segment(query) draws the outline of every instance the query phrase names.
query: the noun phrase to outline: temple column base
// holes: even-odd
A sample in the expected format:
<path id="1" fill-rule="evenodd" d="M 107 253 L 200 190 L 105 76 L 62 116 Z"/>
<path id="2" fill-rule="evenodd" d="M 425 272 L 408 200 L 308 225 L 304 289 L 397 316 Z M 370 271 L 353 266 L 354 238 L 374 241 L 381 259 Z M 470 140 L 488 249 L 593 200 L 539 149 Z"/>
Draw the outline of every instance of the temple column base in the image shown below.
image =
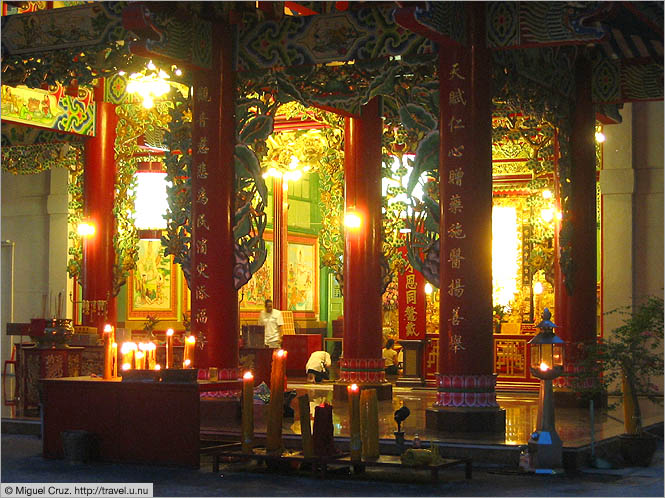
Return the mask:
<path id="1" fill-rule="evenodd" d="M 361 391 L 367 389 L 375 389 L 377 394 L 378 401 L 392 400 L 392 384 L 388 382 L 381 383 L 356 383 Z M 351 382 L 335 382 L 333 385 L 333 401 L 348 401 L 348 395 L 347 386 L 351 384 Z"/>
<path id="2" fill-rule="evenodd" d="M 426 430 L 441 432 L 486 433 L 505 433 L 506 419 L 506 414 L 505 410 L 497 407 L 479 408 L 453 407 L 434 407 L 426 409 Z"/>

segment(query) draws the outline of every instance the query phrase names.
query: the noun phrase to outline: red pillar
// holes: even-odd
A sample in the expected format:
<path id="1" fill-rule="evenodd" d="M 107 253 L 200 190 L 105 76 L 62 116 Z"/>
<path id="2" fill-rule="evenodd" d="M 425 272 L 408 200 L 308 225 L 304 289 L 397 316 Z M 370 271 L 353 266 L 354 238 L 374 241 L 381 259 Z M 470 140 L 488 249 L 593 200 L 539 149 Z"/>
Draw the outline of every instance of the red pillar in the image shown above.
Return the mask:
<path id="1" fill-rule="evenodd" d="M 208 71 L 197 71 L 194 78 L 194 109 L 192 143 L 193 160 L 192 169 L 192 254 L 191 271 L 192 311 L 191 320 L 193 333 L 204 338 L 203 349 L 198 356 L 196 366 L 201 368 L 218 367 L 220 379 L 238 379 L 238 302 L 233 280 L 233 272 L 235 260 L 233 230 L 235 195 L 235 172 L 234 168 L 235 126 L 234 72 L 232 64 L 232 35 L 227 25 L 217 25 L 213 42 L 213 68 Z"/>
<path id="2" fill-rule="evenodd" d="M 363 107 L 360 118 L 346 117 L 345 134 L 345 206 L 347 211 L 355 210 L 361 218 L 360 228 L 345 227 L 344 279 L 344 321 L 343 354 L 340 364 L 340 382 L 380 384 L 385 382 L 384 362 L 382 356 L 381 277 L 380 259 L 382 251 L 381 244 L 381 149 L 382 123 L 379 100 L 375 98 Z M 380 397 L 386 397 L 379 392 Z"/>
<path id="3" fill-rule="evenodd" d="M 437 400 L 433 408 L 427 411 L 427 427 L 438 430 L 501 432 L 505 429 L 505 412 L 499 410 L 495 392 L 496 377 L 493 371 L 492 300 L 492 205 L 490 56 L 485 39 L 485 5 L 479 2 L 469 8 L 467 17 L 470 27 L 470 46 L 439 47 L 439 67 L 440 101 L 440 201 L 441 213 L 440 236 L 440 326 Z M 464 412 L 449 410 L 464 407 Z"/>
<path id="4" fill-rule="evenodd" d="M 570 141 L 571 169 L 571 196 L 570 203 L 572 210 L 570 221 L 573 227 L 571 242 L 571 251 L 573 264 L 572 281 L 572 293 L 566 293 L 566 313 L 561 333 L 563 339 L 571 343 L 593 341 L 596 337 L 597 275 L 596 177 L 595 156 L 595 116 L 591 96 L 591 65 L 585 57 L 579 57 L 576 63 L 575 76 L 576 92 L 572 115 L 572 127 Z"/>
<path id="5" fill-rule="evenodd" d="M 105 322 L 116 324 L 116 301 L 113 295 L 113 267 L 115 260 L 113 237 L 115 230 L 115 220 L 113 212 L 116 172 L 114 148 L 118 118 L 115 111 L 115 105 L 103 101 L 103 90 L 104 82 L 100 82 L 95 89 L 96 113 L 96 135 L 87 140 L 85 146 L 84 191 L 84 216 L 95 226 L 95 234 L 83 240 L 82 299 L 86 301 L 94 301 L 108 303 L 106 318 L 103 313 L 91 313 L 83 315 L 83 325 L 102 327 Z M 96 303 L 95 309 L 100 309 Z"/>

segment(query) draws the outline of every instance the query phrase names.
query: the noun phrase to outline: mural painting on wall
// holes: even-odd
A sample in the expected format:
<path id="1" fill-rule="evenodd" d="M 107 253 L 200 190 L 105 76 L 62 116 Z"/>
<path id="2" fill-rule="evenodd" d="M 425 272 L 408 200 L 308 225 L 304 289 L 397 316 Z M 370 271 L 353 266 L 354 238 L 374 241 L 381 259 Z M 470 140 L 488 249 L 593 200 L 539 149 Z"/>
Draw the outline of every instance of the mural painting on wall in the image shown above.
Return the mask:
<path id="1" fill-rule="evenodd" d="M 162 318 L 176 318 L 176 300 L 175 267 L 171 256 L 164 257 L 160 239 L 140 239 L 138 246 L 139 257 L 136 269 L 132 271 L 128 280 L 128 318 L 143 318 L 148 314 Z"/>
<path id="2" fill-rule="evenodd" d="M 238 295 L 241 310 L 246 311 L 260 310 L 264 308 L 265 299 L 273 298 L 273 243 L 271 239 L 265 241 L 267 255 L 265 262 L 257 272 L 253 274 L 248 283 L 239 290 Z"/>
<path id="3" fill-rule="evenodd" d="M 318 263 L 318 257 L 316 243 L 316 239 L 307 240 L 303 238 L 304 243 L 290 242 L 288 246 L 287 309 L 294 311 L 316 311 L 318 303 L 316 298 L 318 293 L 318 277 L 317 273 Z"/>

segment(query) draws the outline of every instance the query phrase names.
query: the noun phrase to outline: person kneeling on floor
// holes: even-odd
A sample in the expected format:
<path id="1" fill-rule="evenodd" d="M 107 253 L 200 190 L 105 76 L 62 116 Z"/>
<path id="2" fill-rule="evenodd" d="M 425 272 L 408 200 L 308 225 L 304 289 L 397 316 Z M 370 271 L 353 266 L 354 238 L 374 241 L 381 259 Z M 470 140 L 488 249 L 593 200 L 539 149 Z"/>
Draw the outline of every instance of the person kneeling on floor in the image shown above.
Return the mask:
<path id="1" fill-rule="evenodd" d="M 329 380 L 329 368 L 331 365 L 331 358 L 329 353 L 325 351 L 314 351 L 311 355 L 306 365 L 307 381 L 319 383 L 324 379 Z"/>

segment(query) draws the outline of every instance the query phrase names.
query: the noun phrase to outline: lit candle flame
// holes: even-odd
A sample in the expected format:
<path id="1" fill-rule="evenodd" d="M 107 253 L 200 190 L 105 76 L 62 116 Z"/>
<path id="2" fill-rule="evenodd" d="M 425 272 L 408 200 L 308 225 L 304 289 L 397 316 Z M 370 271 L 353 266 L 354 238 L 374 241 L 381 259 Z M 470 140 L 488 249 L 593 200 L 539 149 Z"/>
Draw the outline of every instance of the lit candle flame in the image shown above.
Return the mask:
<path id="1" fill-rule="evenodd" d="M 156 364 L 154 368 L 156 370 L 161 370 L 161 368 L 160 364 Z"/>
<path id="2" fill-rule="evenodd" d="M 184 366 L 187 367 L 191 364 L 191 360 L 190 359 L 186 359 L 184 362 Z"/>
<path id="3" fill-rule="evenodd" d="M 131 365 L 128 363 L 123 363 L 122 368 L 123 371 L 127 371 L 131 369 Z"/>
<path id="4" fill-rule="evenodd" d="M 540 370 L 544 372 L 548 371 L 551 368 L 545 362 L 541 362 L 540 366 Z"/>
<path id="5" fill-rule="evenodd" d="M 124 354 L 128 354 L 130 351 L 138 349 L 136 343 L 130 342 L 124 342 L 121 347 L 121 353 Z"/>
<path id="6" fill-rule="evenodd" d="M 166 334 L 168 336 L 173 336 L 174 334 L 174 330 L 172 328 L 168 328 L 170 329 L 167 329 Z"/>
<path id="7" fill-rule="evenodd" d="M 281 349 L 280 348 L 277 352 L 277 356 L 280 357 L 284 356 L 286 352 L 285 350 Z"/>
<path id="8" fill-rule="evenodd" d="M 193 344 L 197 341 L 196 340 L 195 336 L 191 335 L 187 337 L 186 341 L 191 344 Z"/>
<path id="9" fill-rule="evenodd" d="M 108 333 L 112 332 L 113 328 L 112 325 L 108 324 L 106 324 L 103 329 L 104 333 Z"/>
<path id="10" fill-rule="evenodd" d="M 243 379 L 248 380 L 254 379 L 253 378 L 253 374 L 249 371 L 248 371 L 244 373 L 243 378 Z"/>
<path id="11" fill-rule="evenodd" d="M 354 383 L 348 386 L 349 391 L 356 392 L 359 390 L 358 385 Z"/>

